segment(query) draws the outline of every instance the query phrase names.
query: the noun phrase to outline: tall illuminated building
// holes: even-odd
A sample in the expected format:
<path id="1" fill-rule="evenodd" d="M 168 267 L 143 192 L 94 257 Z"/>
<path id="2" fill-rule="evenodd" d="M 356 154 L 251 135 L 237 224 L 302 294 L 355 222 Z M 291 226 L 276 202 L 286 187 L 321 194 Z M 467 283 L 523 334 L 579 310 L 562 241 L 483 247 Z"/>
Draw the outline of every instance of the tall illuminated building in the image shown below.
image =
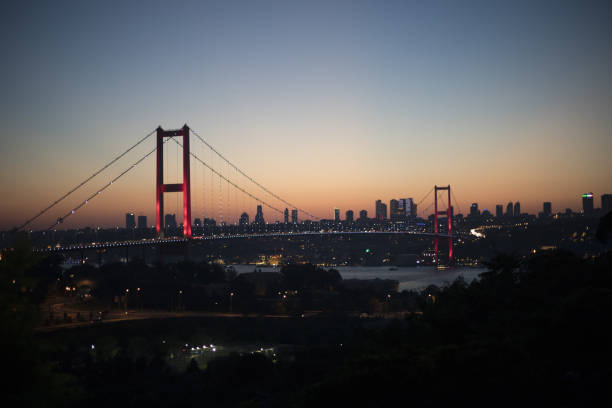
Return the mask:
<path id="1" fill-rule="evenodd" d="M 552 206 L 551 202 L 544 202 L 543 205 L 543 215 L 546 217 L 550 217 L 552 214 Z"/>
<path id="2" fill-rule="evenodd" d="M 133 213 L 126 213 L 125 217 L 125 221 L 126 229 L 133 229 L 136 227 L 136 223 L 135 216 Z"/>
<path id="3" fill-rule="evenodd" d="M 381 200 L 376 200 L 375 204 L 375 208 L 376 220 L 381 221 L 387 219 L 387 207 L 385 203 L 384 202 L 383 204 Z"/>
<path id="4" fill-rule="evenodd" d="M 400 199 L 399 200 L 399 207 L 405 217 L 410 220 L 416 218 L 416 205 L 414 202 L 413 198 L 402 198 Z"/>
<path id="5" fill-rule="evenodd" d="M 496 218 L 498 218 L 498 219 L 503 217 L 503 205 L 499 204 L 497 205 L 496 206 Z"/>
<path id="6" fill-rule="evenodd" d="M 240 217 L 239 220 L 239 225 L 242 226 L 248 226 L 249 224 L 249 217 L 248 213 L 244 212 L 243 212 Z"/>
<path id="7" fill-rule="evenodd" d="M 298 210 L 296 209 L 292 209 L 291 212 L 291 221 L 293 224 L 297 224 L 298 222 Z"/>
<path id="8" fill-rule="evenodd" d="M 147 216 L 141 215 L 142 216 L 138 216 L 138 228 L 141 229 L 146 229 L 147 227 Z"/>
<path id="9" fill-rule="evenodd" d="M 391 199 L 393 200 L 390 200 L 389 215 L 391 220 L 394 221 L 400 221 L 405 219 L 405 212 L 403 207 L 402 206 L 400 201 L 395 199 Z"/>
<path id="10" fill-rule="evenodd" d="M 520 206 L 520 202 L 515 202 L 514 205 L 514 217 L 520 217 L 521 213 Z"/>
<path id="11" fill-rule="evenodd" d="M 594 210 L 593 199 L 593 193 L 584 193 L 586 194 L 582 194 L 582 198 L 583 212 L 586 215 L 592 215 Z"/>
<path id="12" fill-rule="evenodd" d="M 334 211 L 334 220 L 335 222 L 339 222 L 340 220 L 340 210 L 339 208 L 335 208 Z"/>
<path id="13" fill-rule="evenodd" d="M 480 214 L 479 208 L 478 207 L 478 203 L 472 203 L 470 207 L 470 216 L 474 217 L 475 216 L 479 216 Z"/>
<path id="14" fill-rule="evenodd" d="M 513 215 L 513 203 L 511 202 L 509 202 L 506 207 L 506 216 L 508 217 L 512 217 Z"/>
<path id="15" fill-rule="evenodd" d="M 359 219 L 362 221 L 367 221 L 368 217 L 368 213 L 367 210 L 364 209 L 359 212 Z"/>
<path id="16" fill-rule="evenodd" d="M 261 205 L 257 205 L 257 209 L 255 217 L 254 222 L 258 224 L 265 224 L 262 207 Z"/>
<path id="17" fill-rule="evenodd" d="M 354 214 L 352 210 L 347 210 L 345 214 L 346 214 L 346 222 L 348 223 L 352 223 L 354 220 Z"/>
<path id="18" fill-rule="evenodd" d="M 177 228 L 176 214 L 166 214 L 165 217 L 165 222 L 164 224 L 166 228 Z"/>
<path id="19" fill-rule="evenodd" d="M 287 224 L 289 223 L 289 212 L 288 208 L 285 208 L 284 213 L 284 223 Z"/>

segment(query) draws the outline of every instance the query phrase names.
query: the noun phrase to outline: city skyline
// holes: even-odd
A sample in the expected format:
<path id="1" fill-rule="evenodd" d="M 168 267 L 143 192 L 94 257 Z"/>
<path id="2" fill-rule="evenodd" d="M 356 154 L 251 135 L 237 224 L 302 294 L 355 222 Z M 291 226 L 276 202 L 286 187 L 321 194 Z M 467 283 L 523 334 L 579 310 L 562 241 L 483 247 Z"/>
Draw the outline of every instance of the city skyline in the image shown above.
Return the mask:
<path id="1" fill-rule="evenodd" d="M 149 6 L 66 3 L 61 6 L 42 3 L 32 9 L 20 4 L 8 5 L 2 27 L 8 63 L 1 67 L 4 93 L 0 96 L 3 156 L 0 166 L 0 184 L 10 199 L 0 202 L 0 229 L 11 229 L 25 221 L 158 125 L 171 130 L 187 123 L 212 145 L 272 191 L 321 218 L 330 218 L 331 209 L 375 212 L 372 203 L 378 198 L 388 205 L 391 198 L 412 197 L 418 202 L 434 185 L 452 185 L 462 213 L 466 214 L 472 201 L 494 213 L 496 204 L 520 201 L 522 211 L 537 214 L 545 201 L 552 203 L 552 211 L 581 210 L 581 194 L 593 191 L 597 208 L 600 195 L 612 192 L 610 97 L 612 90 L 607 74 L 612 70 L 610 11 L 606 6 L 531 1 L 520 8 L 471 2 L 445 5 L 398 2 L 315 2 L 289 5 L 283 2 L 241 3 L 239 9 L 222 2 L 183 2 L 181 7 L 154 1 Z M 89 225 L 119 226 L 126 211 L 154 219 L 154 160 L 150 158 L 62 226 L 66 228 Z M 218 203 L 208 201 L 219 188 L 219 181 L 199 169 L 192 174 L 192 220 L 209 212 L 217 219 Z M 60 215 L 108 181 L 154 145 L 146 144 L 98 178 L 82 194 L 31 225 L 35 229 L 45 229 Z M 255 204 L 230 195 L 232 223 L 246 210 L 252 217 Z M 248 185 L 214 156 L 211 162 L 243 186 Z M 167 211 L 183 219 L 173 197 L 167 198 Z M 266 220 L 282 220 L 284 216 L 265 209 Z M 174 145 L 168 151 L 172 180 Z M 200 146 L 193 152 L 211 157 Z"/>
<path id="2" fill-rule="evenodd" d="M 206 183 L 208 189 L 215 191 L 207 197 L 197 185 L 192 187 L 192 225 L 196 218 L 209 218 L 230 224 L 238 224 L 241 214 L 245 212 L 254 217 L 258 206 L 262 207 L 267 222 L 284 221 L 284 211 L 278 212 L 273 210 L 259 201 L 248 197 L 231 187 L 228 196 L 225 181 L 222 181 L 221 200 L 225 200 L 229 197 L 228 203 L 223 202 L 219 205 L 218 176 L 213 183 Z M 120 203 L 120 213 L 111 213 L 101 198 L 85 207 L 79 212 L 80 217 L 73 217 L 58 227 L 59 229 L 89 227 L 93 226 L 108 227 L 121 226 L 124 222 L 125 210 Z M 541 212 L 543 203 L 549 203 L 552 213 L 564 213 L 568 207 L 575 213 L 579 213 L 583 211 L 585 193 L 580 193 L 574 198 L 575 204 L 570 206 L 558 205 L 554 200 L 528 201 L 526 205 L 519 200 L 509 202 L 512 204 L 521 203 L 521 212 L 536 215 Z M 339 209 L 342 213 L 348 209 L 357 212 L 364 210 L 371 214 L 370 218 L 376 218 L 376 200 L 371 200 L 362 207 L 356 205 L 336 206 L 318 210 L 322 205 L 315 206 L 314 215 L 321 219 L 335 219 L 335 210 Z M 457 201 L 453 200 L 453 205 L 456 214 L 462 214 L 466 217 L 470 212 L 470 205 L 474 202 L 478 202 L 480 211 L 488 210 L 491 214 L 495 214 L 496 204 L 491 199 L 484 201 L 465 200 L 457 209 Z M 183 224 L 182 215 L 182 194 L 178 193 L 167 197 L 167 209 L 164 215 L 175 214 L 177 224 Z M 154 198 L 148 197 L 148 205 L 139 204 L 135 207 L 150 207 L 150 212 L 141 210 L 126 209 L 138 218 L 143 216 L 151 221 L 155 220 L 154 207 Z M 27 228 L 32 230 L 45 229 L 56 220 L 52 216 L 46 215 L 35 221 Z M 429 206 L 424 206 L 417 209 L 418 217 L 426 218 L 433 213 L 433 196 L 431 192 L 425 203 L 431 202 Z M 601 208 L 600 201 L 610 194 L 604 192 L 600 194 L 589 192 L 592 196 L 594 209 Z M 386 200 L 380 200 L 384 207 L 384 212 L 388 211 L 389 204 L 398 199 L 401 195 L 396 195 Z M 275 200 L 266 194 L 259 191 L 258 196 L 263 197 L 265 202 L 278 204 Z M 4 226 L 0 223 L 0 229 L 9 230 L 16 226 L 5 222 Z M 83 200 L 80 198 L 64 204 L 66 208 Z M 124 195 L 124 201 L 134 201 L 134 196 Z M 301 214 L 300 221 L 313 218 Z M 252 204 L 247 208 L 240 207 L 248 202 Z M 282 210 L 286 207 L 272 205 L 277 208 Z M 137 197 L 144 198 L 145 194 L 140 193 Z M 385 218 L 390 219 L 391 215 L 389 211 Z M 249 191 L 254 191 L 252 187 L 245 187 Z M 36 213 L 42 208 L 39 203 Z M 416 205 L 416 197 L 411 197 Z M 36 214 L 28 213 L 28 218 Z M 22 223 L 24 219 L 18 219 L 18 223 Z M 244 196 L 235 200 L 238 195 Z M 86 218 L 89 212 L 91 218 Z M 125 195 L 130 193 L 124 190 Z M 293 212 L 293 207 L 288 209 Z M 181 179 L 175 179 L 178 183 Z M 504 207 L 507 202 L 503 201 Z"/>
<path id="3" fill-rule="evenodd" d="M 612 194 L 602 194 L 601 199 L 601 206 L 597 206 L 593 203 L 594 195 L 590 193 L 581 194 L 582 201 L 582 208 L 575 212 L 570 208 L 553 212 L 552 202 L 543 201 L 539 212 L 532 213 L 521 210 L 520 201 L 507 203 L 513 209 L 510 214 L 503 211 L 505 205 L 499 204 L 495 205 L 495 210 L 484 207 L 480 208 L 478 203 L 472 203 L 469 211 L 456 213 L 453 206 L 453 216 L 467 217 L 471 215 L 481 216 L 487 213 L 491 217 L 498 219 L 516 218 L 525 215 L 543 217 L 550 217 L 557 214 L 566 215 L 568 209 L 572 210 L 572 214 L 579 214 L 590 215 L 595 211 L 600 211 L 604 214 L 611 209 Z M 233 225 L 248 225 L 250 216 L 249 210 L 241 211 L 239 217 L 235 220 L 228 218 L 217 218 L 213 215 L 194 215 L 191 224 L 199 228 L 204 220 L 212 220 L 220 224 Z M 332 217 L 322 217 L 318 220 L 307 219 L 306 221 L 337 221 L 353 223 L 355 210 L 349 208 L 345 210 L 343 219 L 341 209 L 334 206 Z M 275 223 L 294 224 L 301 223 L 305 220 L 298 220 L 298 210 L 285 208 L 282 219 L 273 218 L 271 222 L 264 221 L 269 224 Z M 413 220 L 417 218 L 426 219 L 433 216 L 433 212 L 428 210 L 426 214 L 422 214 L 414 218 L 402 212 L 400 216 L 393 217 L 390 213 L 381 219 L 389 222 Z M 124 228 L 136 228 L 136 215 L 132 213 L 126 213 Z M 138 228 L 155 228 L 154 224 L 146 224 L 147 215 L 138 215 Z M 163 218 L 171 220 L 171 227 L 175 228 L 183 224 L 176 221 L 176 213 L 166 213 Z M 266 216 L 261 205 L 257 205 L 254 214 L 261 210 L 264 217 Z M 376 211 L 376 205 L 382 200 L 376 200 L 374 208 Z M 368 212 L 365 208 L 358 212 Z M 390 203 L 398 200 L 391 198 Z M 378 218 L 367 218 L 372 221 Z M 413 200 L 411 198 L 399 200 Z M 585 212 L 585 198 L 587 203 Z M 254 219 L 253 224 L 257 224 Z"/>

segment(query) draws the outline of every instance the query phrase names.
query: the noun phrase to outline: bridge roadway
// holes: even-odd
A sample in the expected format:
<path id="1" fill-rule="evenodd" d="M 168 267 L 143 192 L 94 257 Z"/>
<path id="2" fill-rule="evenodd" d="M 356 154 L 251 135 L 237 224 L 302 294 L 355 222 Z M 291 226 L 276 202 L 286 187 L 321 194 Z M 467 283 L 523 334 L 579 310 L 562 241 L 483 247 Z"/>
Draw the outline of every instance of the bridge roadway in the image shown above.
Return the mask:
<path id="1" fill-rule="evenodd" d="M 232 239 L 257 238 L 280 237 L 318 236 L 359 235 L 404 235 L 427 236 L 434 237 L 437 235 L 429 232 L 407 231 L 321 231 L 317 232 L 309 231 L 301 232 L 283 232 L 261 233 L 235 234 L 220 234 L 208 236 L 195 236 L 191 238 L 192 241 L 206 241 Z M 134 240 L 76 244 L 64 246 L 58 246 L 34 249 L 33 252 L 62 252 L 93 249 L 100 249 L 141 246 L 178 243 L 191 241 L 187 238 L 179 237 L 170 237 L 166 238 L 159 238 Z M 441 238 L 449 238 L 449 234 L 437 234 Z M 457 234 L 452 235 L 457 237 Z"/>

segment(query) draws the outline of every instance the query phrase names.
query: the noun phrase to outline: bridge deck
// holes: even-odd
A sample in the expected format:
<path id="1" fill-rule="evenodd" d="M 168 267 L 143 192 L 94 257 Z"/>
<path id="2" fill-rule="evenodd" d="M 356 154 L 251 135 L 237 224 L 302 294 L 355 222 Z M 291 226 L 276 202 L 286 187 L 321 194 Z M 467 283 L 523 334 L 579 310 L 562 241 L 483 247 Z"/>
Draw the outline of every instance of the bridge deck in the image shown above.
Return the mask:
<path id="1" fill-rule="evenodd" d="M 332 235 L 403 235 L 426 236 L 435 237 L 436 234 L 428 232 L 408 231 L 320 231 L 318 232 L 308 231 L 302 232 L 283 232 L 261 233 L 237 234 L 221 234 L 206 236 L 195 236 L 190 239 L 181 237 L 174 237 L 108 242 L 93 243 L 87 244 L 77 244 L 65 246 L 57 246 L 49 248 L 42 248 L 34 249 L 34 252 L 57 252 L 94 249 L 100 249 L 122 247 L 142 246 L 177 243 L 192 241 L 203 241 L 252 238 L 287 237 L 312 236 L 314 237 Z M 441 238 L 449 238 L 457 235 L 437 234 Z"/>

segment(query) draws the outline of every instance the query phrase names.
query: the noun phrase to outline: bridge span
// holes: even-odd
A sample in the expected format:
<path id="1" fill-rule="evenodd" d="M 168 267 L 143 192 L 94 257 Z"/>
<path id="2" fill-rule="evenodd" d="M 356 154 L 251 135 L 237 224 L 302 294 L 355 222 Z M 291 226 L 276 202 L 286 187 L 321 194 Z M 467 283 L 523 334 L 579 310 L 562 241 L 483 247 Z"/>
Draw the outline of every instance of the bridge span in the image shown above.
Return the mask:
<path id="1" fill-rule="evenodd" d="M 91 207 L 92 200 L 96 200 L 127 174 L 155 153 L 157 159 L 155 175 L 155 226 L 157 238 L 119 242 L 96 242 L 39 248 L 35 252 L 56 252 L 138 246 L 142 248 L 195 241 L 301 236 L 389 234 L 424 236 L 431 236 L 434 242 L 435 262 L 438 263 L 439 239 L 448 240 L 448 262 L 453 262 L 453 213 L 451 186 L 434 186 L 419 202 L 413 202 L 412 198 L 404 199 L 401 209 L 399 200 L 391 200 L 389 220 L 418 220 L 417 207 L 426 217 L 433 204 L 432 232 L 406 231 L 386 231 L 382 225 L 388 221 L 386 206 L 376 207 L 376 219 L 368 219 L 366 210 L 364 220 L 374 220 L 380 225 L 373 227 L 381 230 L 345 231 L 329 231 L 322 228 L 338 228 L 323 224 L 324 220 L 299 207 L 267 188 L 223 155 L 195 131 L 185 124 L 181 129 L 167 130 L 159 127 L 149 133 L 94 172 L 89 174 L 79 183 L 21 224 L 16 230 L 24 230 L 33 222 L 54 209 L 63 211 L 46 230 L 53 231 L 84 208 Z M 192 225 L 198 225 L 197 220 L 192 220 L 192 200 L 199 214 L 205 214 L 214 221 L 215 217 L 223 223 L 239 217 L 241 224 L 249 225 L 249 216 L 244 210 L 257 204 L 256 224 L 263 224 L 263 207 L 284 218 L 285 224 L 289 224 L 289 209 L 291 209 L 292 223 L 298 224 L 298 215 L 312 221 L 321 223 L 321 231 L 253 233 L 204 236 L 193 235 Z M 58 206 L 94 179 L 127 155 L 155 134 L 156 145 L 119 173 L 68 208 Z M 177 226 L 176 215 L 167 212 L 164 205 L 164 196 L 168 193 L 182 193 L 182 237 L 164 237 L 164 230 L 170 225 Z M 170 141 L 175 142 L 177 163 L 175 183 L 167 183 L 164 167 L 169 149 L 165 144 Z M 135 228 L 134 214 L 128 213 L 126 217 L 126 228 Z M 366 228 L 355 220 L 347 213 L 346 224 Z M 182 179 L 179 174 L 179 147 L 182 152 Z M 433 192 L 434 200 L 427 206 L 422 206 Z M 340 219 L 338 210 L 333 221 L 339 225 Z M 190 139 L 197 143 L 198 149 L 192 150 Z M 195 181 L 200 174 L 200 179 L 196 184 L 191 183 L 192 171 Z M 203 160 L 210 151 L 210 161 Z M 181 208 L 177 200 L 176 206 L 179 213 Z M 396 206 L 391 215 L 394 201 Z M 439 197 L 440 192 L 446 193 Z"/>

